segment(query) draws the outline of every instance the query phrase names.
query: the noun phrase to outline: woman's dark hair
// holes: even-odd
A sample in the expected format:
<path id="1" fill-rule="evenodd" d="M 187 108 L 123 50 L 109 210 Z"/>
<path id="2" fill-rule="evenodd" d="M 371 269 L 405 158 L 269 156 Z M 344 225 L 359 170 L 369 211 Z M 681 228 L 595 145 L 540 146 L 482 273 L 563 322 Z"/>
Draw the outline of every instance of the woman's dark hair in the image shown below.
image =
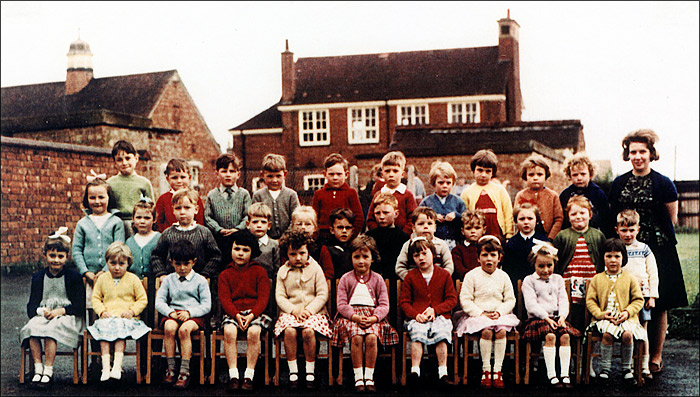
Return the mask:
<path id="1" fill-rule="evenodd" d="M 642 143 L 646 145 L 650 153 L 650 161 L 659 160 L 660 157 L 657 152 L 654 145 L 659 139 L 658 135 L 651 129 L 641 129 L 628 133 L 622 141 L 623 153 L 622 157 L 624 161 L 629 161 L 629 147 L 632 142 Z"/>

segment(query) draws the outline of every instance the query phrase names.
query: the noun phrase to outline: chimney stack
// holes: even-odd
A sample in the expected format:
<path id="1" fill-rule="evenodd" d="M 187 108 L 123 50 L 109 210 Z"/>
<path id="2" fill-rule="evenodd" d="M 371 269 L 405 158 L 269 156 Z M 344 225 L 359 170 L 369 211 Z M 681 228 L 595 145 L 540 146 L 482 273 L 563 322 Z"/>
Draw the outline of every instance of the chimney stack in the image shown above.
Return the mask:
<path id="1" fill-rule="evenodd" d="M 72 95 L 82 90 L 90 81 L 93 77 L 92 60 L 92 55 L 89 44 L 79 39 L 70 44 L 70 48 L 67 54 L 68 61 L 67 74 L 65 86 L 65 91 L 66 95 Z"/>
<path id="2" fill-rule="evenodd" d="M 519 24 L 514 20 L 510 19 L 510 10 L 508 9 L 506 18 L 498 20 L 499 32 L 498 58 L 499 62 L 509 62 L 507 77 L 506 98 L 506 113 L 507 121 L 512 123 L 521 121 L 522 103 L 522 97 L 520 87 L 519 58 Z"/>
<path id="3" fill-rule="evenodd" d="M 281 55 L 282 85 L 282 93 L 281 104 L 290 104 L 294 98 L 296 86 L 296 75 L 294 65 L 294 53 L 289 50 L 288 40 L 285 40 L 285 51 Z"/>

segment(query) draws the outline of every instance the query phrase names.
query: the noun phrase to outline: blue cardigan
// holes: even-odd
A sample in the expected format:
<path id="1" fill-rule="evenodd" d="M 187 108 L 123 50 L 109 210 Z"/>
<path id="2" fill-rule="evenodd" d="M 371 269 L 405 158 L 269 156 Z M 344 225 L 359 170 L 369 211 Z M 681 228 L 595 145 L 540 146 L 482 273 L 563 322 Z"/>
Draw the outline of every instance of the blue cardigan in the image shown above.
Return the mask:
<path id="1" fill-rule="evenodd" d="M 446 199 L 444 206 L 436 194 L 431 194 L 423 199 L 419 206 L 426 206 L 432 208 L 436 213 L 444 216 L 452 212 L 455 212 L 455 219 L 450 222 L 436 222 L 436 229 L 435 236 L 442 239 L 449 239 L 457 241 L 461 241 L 463 238 L 461 232 L 461 228 L 462 224 L 461 220 L 461 216 L 466 207 L 465 203 L 461 198 L 449 193 Z"/>
<path id="2" fill-rule="evenodd" d="M 110 244 L 116 241 L 125 242 L 125 233 L 123 221 L 117 216 L 112 214 L 99 231 L 96 225 L 88 215 L 79 220 L 76 226 L 74 234 L 72 249 L 73 260 L 82 276 L 89 271 L 95 273 L 101 270 L 106 270 L 105 253 Z"/>
<path id="3" fill-rule="evenodd" d="M 160 239 L 161 233 L 155 232 L 156 233 L 148 243 L 142 247 L 137 244 L 133 235 L 127 239 L 125 244 L 130 248 L 133 258 L 133 262 L 128 270 L 136 275 L 141 279 L 147 276 L 151 273 L 151 268 L 150 264 L 151 260 L 151 254 Z"/>
<path id="4" fill-rule="evenodd" d="M 43 295 L 43 291 L 44 277 L 54 278 L 64 276 L 67 298 L 71 301 L 70 305 L 65 307 L 66 315 L 72 315 L 83 318 L 84 317 L 86 300 L 85 295 L 85 288 L 80 274 L 73 270 L 65 268 L 55 277 L 45 268 L 32 275 L 30 299 L 27 305 L 27 313 L 30 319 L 37 315 L 36 311 L 42 301 Z"/>

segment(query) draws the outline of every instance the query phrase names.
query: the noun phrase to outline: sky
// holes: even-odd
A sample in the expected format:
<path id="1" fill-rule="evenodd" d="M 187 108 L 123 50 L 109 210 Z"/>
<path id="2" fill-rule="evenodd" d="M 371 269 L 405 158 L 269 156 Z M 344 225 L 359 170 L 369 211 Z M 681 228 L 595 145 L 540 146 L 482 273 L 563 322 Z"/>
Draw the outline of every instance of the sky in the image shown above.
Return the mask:
<path id="1" fill-rule="evenodd" d="M 675 180 L 697 180 L 699 176 L 699 2 L 262 2 L 0 2 L 0 82 L 2 87 L 61 81 L 65 81 L 68 47 L 79 36 L 91 46 L 95 78 L 177 69 L 187 89 L 223 151 L 231 144 L 230 130 L 277 102 L 281 95 L 280 55 L 287 39 L 296 58 L 490 46 L 498 45 L 497 20 L 506 16 L 507 8 L 520 26 L 521 89 L 525 108 L 521 117 L 525 121 L 577 119 L 583 123 L 587 154 L 594 160 L 611 160 L 615 176 L 632 168 L 621 160 L 621 140 L 627 133 L 640 128 L 652 128 L 661 136 L 656 148 L 661 157 L 651 167 Z"/>

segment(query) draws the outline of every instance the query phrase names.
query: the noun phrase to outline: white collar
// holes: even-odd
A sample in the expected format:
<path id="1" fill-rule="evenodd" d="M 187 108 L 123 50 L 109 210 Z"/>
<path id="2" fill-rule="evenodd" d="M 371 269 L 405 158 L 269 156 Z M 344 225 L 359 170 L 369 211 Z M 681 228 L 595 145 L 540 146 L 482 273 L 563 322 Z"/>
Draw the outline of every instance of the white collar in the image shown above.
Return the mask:
<path id="1" fill-rule="evenodd" d="M 392 189 L 385 185 L 381 188 L 381 192 L 384 193 L 389 193 L 393 194 L 395 190 L 396 192 L 397 190 L 400 194 L 404 194 L 407 188 L 406 184 L 401 183 L 394 189 Z"/>
<path id="2" fill-rule="evenodd" d="M 469 247 L 471 245 L 469 241 L 465 239 L 463 243 L 464 243 L 465 246 Z"/>
<path id="3" fill-rule="evenodd" d="M 189 231 L 195 229 L 197 226 L 196 220 L 193 220 L 192 224 L 191 225 L 187 227 L 183 227 L 179 225 L 179 222 L 177 222 L 173 224 L 176 228 L 177 230 L 184 231 Z"/>
<path id="4" fill-rule="evenodd" d="M 525 238 L 525 240 L 534 236 L 535 232 L 535 230 L 534 230 L 528 235 L 523 234 L 525 233 L 519 232 L 519 233 L 524 240 Z"/>
<path id="5" fill-rule="evenodd" d="M 447 198 L 448 200 L 449 195 L 444 197 L 444 198 L 439 196 L 439 195 L 435 194 L 437 195 L 435 195 L 441 203 L 443 205 L 445 205 Z"/>
<path id="6" fill-rule="evenodd" d="M 262 246 L 266 246 L 269 242 L 269 238 L 267 234 L 264 235 L 264 236 L 258 239 L 259 244 Z"/>
<path id="7" fill-rule="evenodd" d="M 191 281 L 193 278 L 195 274 L 195 271 L 193 270 L 191 270 L 189 274 L 186 276 L 185 277 L 187 281 Z M 175 274 L 179 282 L 179 277 L 176 272 Z"/>
<path id="8" fill-rule="evenodd" d="M 220 184 L 218 189 L 219 189 L 220 192 L 223 193 L 226 191 L 227 187 L 223 186 L 225 185 Z M 236 184 L 234 184 L 234 185 L 230 187 L 233 191 L 235 193 L 237 192 L 238 188 Z"/>

